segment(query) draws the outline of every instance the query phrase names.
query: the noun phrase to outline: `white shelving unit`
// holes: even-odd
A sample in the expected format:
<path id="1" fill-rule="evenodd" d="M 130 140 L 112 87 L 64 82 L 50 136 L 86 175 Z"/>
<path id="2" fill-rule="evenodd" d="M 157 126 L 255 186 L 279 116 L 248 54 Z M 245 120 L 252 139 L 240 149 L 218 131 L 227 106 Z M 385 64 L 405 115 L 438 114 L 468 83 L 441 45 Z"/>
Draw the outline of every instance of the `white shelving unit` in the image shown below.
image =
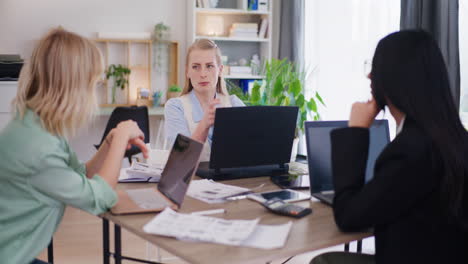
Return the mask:
<path id="1" fill-rule="evenodd" d="M 228 65 L 233 62 L 238 62 L 242 58 L 249 62 L 254 54 L 259 55 L 261 62 L 271 59 L 272 49 L 272 38 L 271 34 L 272 20 L 272 1 L 269 1 L 268 11 L 246 10 L 238 7 L 239 1 L 227 0 L 219 0 L 217 8 L 202 8 L 197 6 L 197 0 L 190 0 L 187 12 L 187 24 L 188 40 L 187 47 L 197 39 L 204 38 L 214 40 L 220 48 L 223 55 L 228 57 Z M 256 23 L 259 27 L 259 31 L 263 19 L 268 20 L 268 25 L 265 37 L 248 38 L 244 37 L 229 37 L 229 31 L 233 23 Z M 256 75 L 243 75 L 234 74 L 225 76 L 225 79 L 235 80 L 248 79 L 262 79 L 264 76 Z"/>

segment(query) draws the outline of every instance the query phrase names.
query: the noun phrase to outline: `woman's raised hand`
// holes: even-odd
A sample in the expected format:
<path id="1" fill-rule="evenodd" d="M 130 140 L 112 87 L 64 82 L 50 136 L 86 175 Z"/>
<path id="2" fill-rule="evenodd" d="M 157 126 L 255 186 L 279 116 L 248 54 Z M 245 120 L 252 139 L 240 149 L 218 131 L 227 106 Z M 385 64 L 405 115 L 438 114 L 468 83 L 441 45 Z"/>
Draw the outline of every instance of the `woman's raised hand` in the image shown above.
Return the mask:
<path id="1" fill-rule="evenodd" d="M 148 150 L 144 141 L 144 134 L 141 130 L 136 122 L 132 120 L 128 120 L 126 121 L 120 122 L 114 130 L 113 137 L 117 137 L 117 138 L 126 140 L 127 144 L 127 151 L 133 145 L 137 146 L 142 152 L 144 157 L 148 159 Z"/>
<path id="2" fill-rule="evenodd" d="M 358 127 L 369 128 L 372 124 L 379 111 L 377 104 L 374 98 L 365 102 L 355 102 L 352 106 L 351 112 L 350 119 L 348 123 L 349 127 Z"/>
<path id="3" fill-rule="evenodd" d="M 216 98 L 211 100 L 208 106 L 205 110 L 205 113 L 202 120 L 201 121 L 203 124 L 205 129 L 207 130 L 212 126 L 213 126 L 215 118 L 216 105 L 219 105 L 220 103 L 220 99 Z"/>

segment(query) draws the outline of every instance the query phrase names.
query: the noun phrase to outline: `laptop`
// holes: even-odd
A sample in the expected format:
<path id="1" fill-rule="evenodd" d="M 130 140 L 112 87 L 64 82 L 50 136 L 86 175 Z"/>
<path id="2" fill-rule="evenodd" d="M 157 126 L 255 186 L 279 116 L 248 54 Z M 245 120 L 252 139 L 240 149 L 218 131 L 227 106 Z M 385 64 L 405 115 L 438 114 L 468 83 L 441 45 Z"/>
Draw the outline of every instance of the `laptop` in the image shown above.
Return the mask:
<path id="1" fill-rule="evenodd" d="M 347 121 L 311 121 L 305 123 L 305 134 L 306 140 L 309 171 L 310 190 L 312 196 L 329 205 L 332 204 L 334 196 L 332 176 L 331 145 L 330 132 L 335 129 L 349 126 Z M 370 129 L 370 140 L 365 180 L 367 183 L 373 176 L 374 166 L 377 158 L 384 148 L 390 142 L 388 120 L 375 120 Z"/>
<path id="2" fill-rule="evenodd" d="M 182 204 L 190 182 L 196 170 L 203 147 L 203 144 L 188 137 L 178 134 L 168 158 L 167 162 L 161 174 L 161 178 L 156 188 L 122 190 L 118 191 L 118 203 L 111 209 L 111 213 L 118 214 L 143 213 L 150 212 L 158 212 L 167 207 L 178 210 Z"/>
<path id="3" fill-rule="evenodd" d="M 213 132 L 210 161 L 200 163 L 197 173 L 200 177 L 216 180 L 222 180 L 251 177 L 264 176 L 287 173 L 287 164 L 290 160 L 292 147 L 298 115 L 298 107 L 288 106 L 249 106 L 247 107 L 240 107 L 220 108 L 216 109 L 216 115 Z"/>

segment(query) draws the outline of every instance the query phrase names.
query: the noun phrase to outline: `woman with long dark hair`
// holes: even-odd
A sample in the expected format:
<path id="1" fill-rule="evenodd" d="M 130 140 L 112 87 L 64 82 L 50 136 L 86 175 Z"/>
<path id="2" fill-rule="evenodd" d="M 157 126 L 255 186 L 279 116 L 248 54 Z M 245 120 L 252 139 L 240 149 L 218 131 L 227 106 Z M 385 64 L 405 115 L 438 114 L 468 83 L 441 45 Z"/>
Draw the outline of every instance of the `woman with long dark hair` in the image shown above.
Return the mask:
<path id="1" fill-rule="evenodd" d="M 421 31 L 401 31 L 389 35 L 379 42 L 374 55 L 370 77 L 373 98 L 367 102 L 353 104 L 348 128 L 339 129 L 332 132 L 332 156 L 335 197 L 333 207 L 336 223 L 341 230 L 346 232 L 374 228 L 376 255 L 345 253 L 327 253 L 314 258 L 313 263 L 468 263 L 467 215 L 468 205 L 468 134 L 462 124 L 450 92 L 447 71 L 438 45 L 428 33 Z M 397 136 L 382 152 L 376 162 L 373 179 L 365 185 L 364 180 L 369 141 L 369 128 L 376 116 L 386 105 L 397 124 Z"/>

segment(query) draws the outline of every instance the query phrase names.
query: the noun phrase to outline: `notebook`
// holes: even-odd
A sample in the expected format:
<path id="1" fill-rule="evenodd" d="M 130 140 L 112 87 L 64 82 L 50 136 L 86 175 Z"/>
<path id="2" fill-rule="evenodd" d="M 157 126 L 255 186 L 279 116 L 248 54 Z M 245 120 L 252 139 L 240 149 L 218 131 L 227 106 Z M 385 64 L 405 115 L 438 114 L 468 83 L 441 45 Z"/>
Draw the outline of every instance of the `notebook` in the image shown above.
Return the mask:
<path id="1" fill-rule="evenodd" d="M 178 134 L 175 141 L 166 164 L 161 174 L 160 182 L 157 187 L 140 189 L 122 190 L 118 191 L 118 203 L 111 209 L 111 213 L 118 214 L 143 213 L 150 212 L 158 212 L 167 207 L 178 210 L 182 204 L 190 182 L 197 168 L 201 152 L 203 148 L 203 144 L 188 137 Z"/>
<path id="2" fill-rule="evenodd" d="M 329 205 L 333 203 L 334 193 L 332 179 L 331 145 L 330 132 L 335 129 L 349 126 L 347 121 L 311 121 L 305 123 L 305 132 L 307 147 L 309 172 L 310 190 L 312 196 Z M 365 181 L 368 182 L 373 176 L 375 161 L 385 147 L 390 142 L 388 120 L 375 120 L 370 129 L 370 140 L 367 165 L 366 170 Z"/>

